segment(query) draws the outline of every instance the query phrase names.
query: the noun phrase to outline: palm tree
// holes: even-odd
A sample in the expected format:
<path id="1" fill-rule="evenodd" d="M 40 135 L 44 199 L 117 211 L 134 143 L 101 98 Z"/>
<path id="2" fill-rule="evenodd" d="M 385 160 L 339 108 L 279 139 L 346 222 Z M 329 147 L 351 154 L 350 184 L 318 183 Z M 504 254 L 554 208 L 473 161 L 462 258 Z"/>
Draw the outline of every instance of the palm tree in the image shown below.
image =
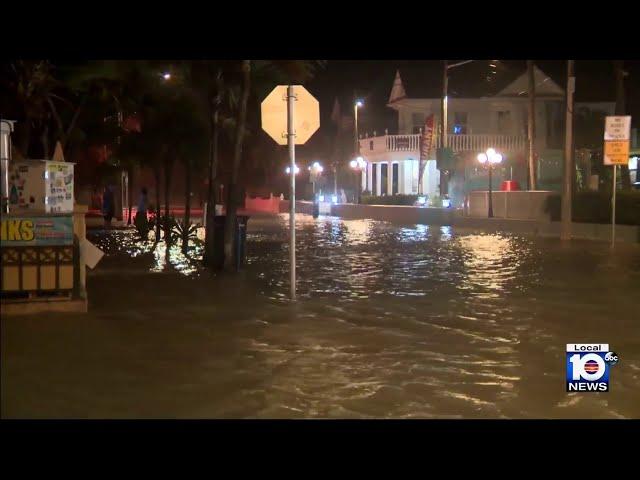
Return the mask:
<path id="1" fill-rule="evenodd" d="M 51 64 L 45 60 L 17 60 L 9 64 L 9 72 L 5 78 L 6 86 L 16 101 L 19 111 L 17 111 L 19 121 L 17 125 L 18 140 L 15 145 L 22 156 L 28 159 L 30 150 L 34 129 L 46 129 L 50 113 L 47 101 L 57 82 L 53 75 Z M 47 143 L 49 135 L 40 137 Z M 48 150 L 48 145 L 43 145 L 44 149 Z M 47 151 L 43 154 L 48 155 Z"/>
<path id="2" fill-rule="evenodd" d="M 251 84 L 251 60 L 242 60 L 242 84 L 241 97 L 238 112 L 234 150 L 231 176 L 227 191 L 227 206 L 224 233 L 224 266 L 225 270 L 230 271 L 235 269 L 234 255 L 235 233 L 237 220 L 238 194 L 238 188 L 237 184 L 243 145 L 247 112 L 247 106 Z"/>

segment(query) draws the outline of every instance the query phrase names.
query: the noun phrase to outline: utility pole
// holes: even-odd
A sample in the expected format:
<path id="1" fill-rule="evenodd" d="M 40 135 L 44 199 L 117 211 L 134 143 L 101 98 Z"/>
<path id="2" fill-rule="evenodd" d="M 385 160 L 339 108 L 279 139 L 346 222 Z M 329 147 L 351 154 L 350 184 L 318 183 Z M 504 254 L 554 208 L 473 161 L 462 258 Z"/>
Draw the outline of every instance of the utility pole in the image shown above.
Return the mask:
<path id="1" fill-rule="evenodd" d="M 561 240 L 569 240 L 571 237 L 572 207 L 572 201 L 573 179 L 575 175 L 573 152 L 573 121 L 574 99 L 575 83 L 574 60 L 568 60 L 567 71 L 568 73 L 566 95 L 566 108 L 565 141 L 564 169 L 561 211 Z"/>
<path id="2" fill-rule="evenodd" d="M 449 66 L 447 60 L 444 60 L 443 77 L 443 87 L 441 105 L 441 140 L 442 138 L 441 146 L 442 152 L 445 152 L 448 145 L 447 133 L 448 129 L 447 119 L 448 113 L 448 70 Z M 441 170 L 440 175 L 440 197 L 447 193 L 447 177 L 446 170 Z"/>
<path id="3" fill-rule="evenodd" d="M 537 190 L 537 184 L 535 164 L 535 138 L 536 132 L 535 117 L 536 113 L 535 104 L 535 88 L 534 65 L 533 60 L 527 60 L 528 82 L 529 86 L 528 90 L 529 96 L 528 123 L 528 133 L 529 153 L 528 166 L 529 190 Z"/>
<path id="4" fill-rule="evenodd" d="M 624 69 L 624 62 L 621 60 L 614 60 L 613 62 L 615 71 L 616 83 L 616 94 L 615 115 L 624 117 L 626 108 L 624 84 L 624 78 L 625 74 Z M 621 165 L 620 172 L 621 174 L 622 190 L 631 190 L 631 185 L 630 174 L 628 165 Z"/>

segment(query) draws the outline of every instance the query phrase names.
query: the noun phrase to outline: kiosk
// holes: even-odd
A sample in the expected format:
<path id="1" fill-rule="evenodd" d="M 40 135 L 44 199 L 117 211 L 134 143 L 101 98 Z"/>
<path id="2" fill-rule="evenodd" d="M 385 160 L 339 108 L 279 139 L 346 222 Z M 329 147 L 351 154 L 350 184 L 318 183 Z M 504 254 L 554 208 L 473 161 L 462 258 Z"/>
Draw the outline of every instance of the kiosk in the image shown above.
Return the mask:
<path id="1" fill-rule="evenodd" d="M 32 313 L 40 311 L 87 311 L 86 278 L 86 262 L 82 252 L 86 250 L 86 230 L 84 218 L 88 207 L 75 205 L 74 198 L 74 165 L 63 160 L 59 146 L 56 157 L 63 161 L 38 160 L 19 160 L 12 163 L 10 135 L 12 124 L 2 119 L 2 203 L 0 246 L 2 265 L 0 269 L 0 291 L 3 315 L 10 313 Z"/>

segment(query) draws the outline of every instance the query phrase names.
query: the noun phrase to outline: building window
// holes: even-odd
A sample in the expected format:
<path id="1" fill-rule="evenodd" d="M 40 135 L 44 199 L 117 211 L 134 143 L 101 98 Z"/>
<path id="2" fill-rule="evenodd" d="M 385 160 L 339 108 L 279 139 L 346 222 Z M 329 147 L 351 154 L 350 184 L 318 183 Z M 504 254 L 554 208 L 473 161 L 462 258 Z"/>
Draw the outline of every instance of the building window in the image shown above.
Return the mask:
<path id="1" fill-rule="evenodd" d="M 398 194 L 399 174 L 399 165 L 398 163 L 394 163 L 393 165 L 392 163 L 392 195 L 394 195 Z"/>
<path id="2" fill-rule="evenodd" d="M 511 111 L 497 111 L 497 127 L 498 133 L 503 134 L 511 134 Z"/>
<path id="3" fill-rule="evenodd" d="M 468 115 L 467 112 L 455 112 L 454 116 L 453 133 L 456 134 L 467 134 Z"/>
<path id="4" fill-rule="evenodd" d="M 414 134 L 418 134 L 420 129 L 424 127 L 425 119 L 425 114 L 421 112 L 416 112 L 412 113 L 412 131 Z"/>
<path id="5" fill-rule="evenodd" d="M 374 163 L 371 164 L 372 170 L 372 180 L 371 191 L 372 195 L 378 195 L 377 180 L 377 178 L 378 164 Z"/>
<path id="6" fill-rule="evenodd" d="M 374 142 L 372 140 L 369 142 L 369 146 L 370 150 L 374 150 Z"/>
<path id="7" fill-rule="evenodd" d="M 381 181 L 380 195 L 386 195 L 388 192 L 387 187 L 388 181 L 387 183 L 388 171 L 388 163 L 383 163 L 380 165 L 381 171 L 380 173 Z"/>

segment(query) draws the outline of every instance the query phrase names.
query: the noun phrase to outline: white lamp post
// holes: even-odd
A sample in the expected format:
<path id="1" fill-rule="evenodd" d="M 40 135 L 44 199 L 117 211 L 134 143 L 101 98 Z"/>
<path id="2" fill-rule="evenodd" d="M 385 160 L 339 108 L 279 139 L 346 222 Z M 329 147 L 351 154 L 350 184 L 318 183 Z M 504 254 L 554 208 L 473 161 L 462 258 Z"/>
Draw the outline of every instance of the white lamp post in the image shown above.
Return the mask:
<path id="1" fill-rule="evenodd" d="M 359 156 L 357 158 L 350 161 L 350 167 L 354 170 L 356 177 L 356 191 L 355 189 L 356 197 L 356 203 L 360 203 L 361 184 L 361 174 L 366 168 L 366 162 L 363 157 Z"/>
<path id="2" fill-rule="evenodd" d="M 320 163 L 316 161 L 312 165 L 308 167 L 308 169 L 310 173 L 310 177 L 313 188 L 313 193 L 315 199 L 315 184 L 318 178 L 322 173 L 324 169 L 323 168 Z"/>
<path id="3" fill-rule="evenodd" d="M 497 153 L 494 148 L 490 148 L 484 153 L 480 153 L 477 157 L 478 161 L 482 164 L 488 164 L 489 174 L 489 189 L 488 212 L 488 217 L 493 219 L 492 196 L 492 175 L 493 165 L 501 163 L 503 158 L 501 154 Z"/>

